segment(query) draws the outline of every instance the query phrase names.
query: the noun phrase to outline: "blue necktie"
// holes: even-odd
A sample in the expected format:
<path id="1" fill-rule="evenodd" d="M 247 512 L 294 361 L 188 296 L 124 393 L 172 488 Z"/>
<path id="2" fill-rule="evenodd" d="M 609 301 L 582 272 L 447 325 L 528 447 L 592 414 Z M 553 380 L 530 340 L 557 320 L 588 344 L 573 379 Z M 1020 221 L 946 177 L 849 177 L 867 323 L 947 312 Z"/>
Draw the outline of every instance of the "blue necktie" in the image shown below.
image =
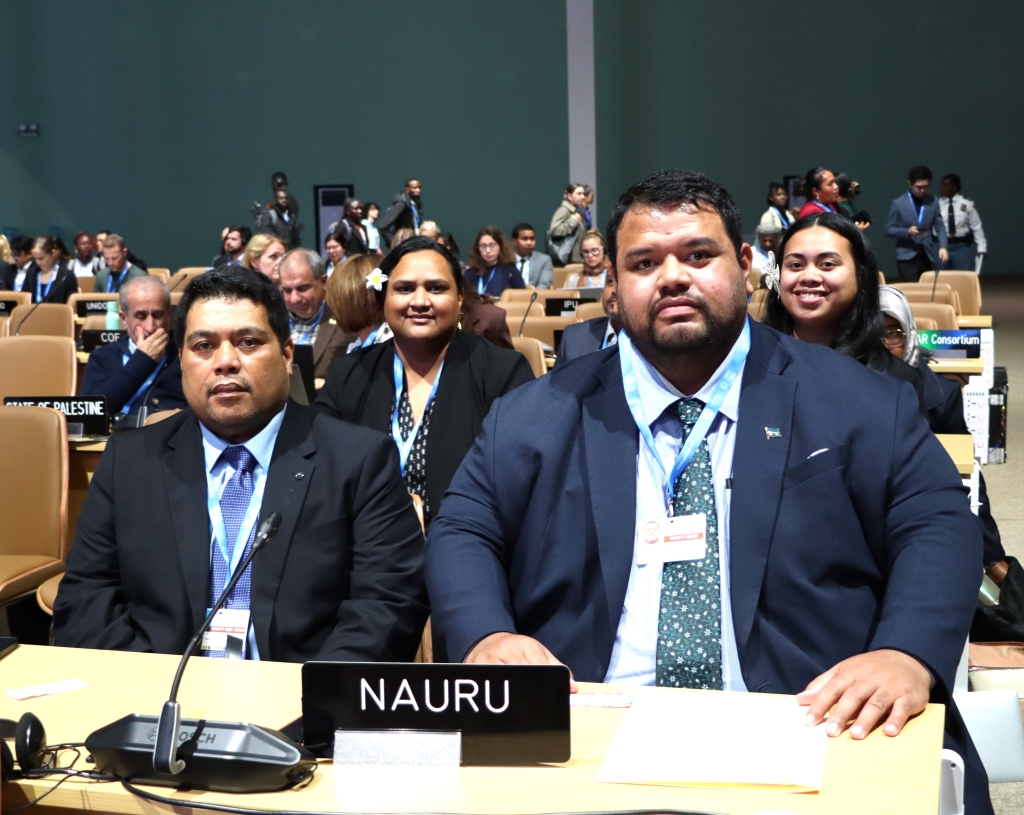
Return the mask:
<path id="1" fill-rule="evenodd" d="M 253 472 L 257 463 L 255 457 L 242 445 L 228 446 L 222 453 L 220 459 L 231 465 L 235 471 L 225 486 L 219 503 L 227 538 L 226 546 L 230 557 L 233 553 L 238 534 L 254 491 Z M 208 607 L 212 608 L 230 577 L 229 564 L 224 559 L 219 545 L 214 545 L 212 555 L 212 571 Z M 229 609 L 250 609 L 251 565 L 239 580 L 229 597 L 225 607 Z M 241 561 L 252 546 L 258 524 L 254 523 L 247 539 Z M 226 651 L 206 651 L 205 656 L 225 658 Z M 247 640 L 243 645 L 242 654 L 244 658 L 247 650 Z"/>
<path id="2" fill-rule="evenodd" d="M 697 689 L 722 689 L 721 630 L 721 599 L 717 516 L 714 485 L 706 438 L 698 448 L 689 464 L 676 480 L 673 504 L 674 516 L 705 513 L 707 552 L 703 560 L 666 563 L 663 568 L 659 618 L 655 685 Z M 683 424 L 683 439 L 689 435 L 704 406 L 700 400 L 685 400 L 677 403 L 677 412 Z"/>

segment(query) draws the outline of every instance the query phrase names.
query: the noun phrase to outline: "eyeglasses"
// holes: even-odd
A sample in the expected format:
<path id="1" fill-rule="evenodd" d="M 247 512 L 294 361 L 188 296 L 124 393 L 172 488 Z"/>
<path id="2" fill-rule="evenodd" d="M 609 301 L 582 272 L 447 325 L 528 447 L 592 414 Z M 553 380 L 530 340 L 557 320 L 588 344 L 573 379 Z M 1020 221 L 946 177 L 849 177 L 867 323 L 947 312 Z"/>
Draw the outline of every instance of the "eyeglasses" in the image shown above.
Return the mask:
<path id="1" fill-rule="evenodd" d="M 901 344 L 905 342 L 907 336 L 902 328 L 889 328 L 883 330 L 882 336 L 884 344 L 888 346 Z"/>
<path id="2" fill-rule="evenodd" d="M 581 254 L 588 257 L 593 256 L 602 256 L 606 251 L 602 248 L 603 249 L 585 249 L 581 251 Z"/>

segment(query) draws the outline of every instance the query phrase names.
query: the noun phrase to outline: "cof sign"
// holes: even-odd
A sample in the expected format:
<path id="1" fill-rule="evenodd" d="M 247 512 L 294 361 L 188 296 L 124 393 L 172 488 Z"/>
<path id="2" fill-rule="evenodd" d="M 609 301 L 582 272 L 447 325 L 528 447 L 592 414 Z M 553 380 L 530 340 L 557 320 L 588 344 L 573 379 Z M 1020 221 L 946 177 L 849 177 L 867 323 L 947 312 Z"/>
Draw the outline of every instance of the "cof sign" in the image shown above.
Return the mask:
<path id="1" fill-rule="evenodd" d="M 91 352 L 98 347 L 115 343 L 123 337 L 126 332 L 122 330 L 82 330 L 81 335 L 84 352 Z"/>
<path id="2" fill-rule="evenodd" d="M 85 434 L 90 435 L 110 435 L 110 423 L 105 396 L 89 397 L 20 397 L 12 396 L 4 398 L 3 403 L 7 406 L 36 406 L 53 408 L 65 414 L 67 421 L 81 423 Z"/>
<path id="3" fill-rule="evenodd" d="M 981 354 L 981 329 L 943 330 L 933 330 L 923 329 L 918 331 L 918 343 L 921 348 L 931 352 L 934 357 L 939 359 L 946 358 L 962 359 L 967 358 L 979 358 Z"/>
<path id="4" fill-rule="evenodd" d="M 303 736 L 306 746 L 318 755 L 331 755 L 335 730 L 408 730 L 462 732 L 462 764 L 493 765 L 515 765 L 567 761 L 571 754 L 569 708 L 569 671 L 565 666 L 477 665 L 434 663 L 370 663 L 306 662 L 302 669 Z"/>
<path id="5" fill-rule="evenodd" d="M 548 298 L 545 302 L 545 316 L 573 316 L 580 303 L 580 298 Z"/>

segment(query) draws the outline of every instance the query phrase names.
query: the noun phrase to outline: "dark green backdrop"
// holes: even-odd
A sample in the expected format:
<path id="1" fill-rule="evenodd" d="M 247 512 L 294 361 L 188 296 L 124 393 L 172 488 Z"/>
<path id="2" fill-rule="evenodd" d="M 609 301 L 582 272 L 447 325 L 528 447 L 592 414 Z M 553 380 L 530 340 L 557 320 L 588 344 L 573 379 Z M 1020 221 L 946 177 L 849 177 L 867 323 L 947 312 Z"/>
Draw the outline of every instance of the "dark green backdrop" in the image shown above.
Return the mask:
<path id="1" fill-rule="evenodd" d="M 151 264 L 172 267 L 208 262 L 217 250 L 220 227 L 248 219 L 252 199 L 267 200 L 271 171 L 285 169 L 302 206 L 307 240 L 313 242 L 312 185 L 354 182 L 358 196 L 387 203 L 410 173 L 422 177 L 427 215 L 454 232 L 465 250 L 479 225 L 494 222 L 507 229 L 524 218 L 543 230 L 567 179 L 565 9 L 562 0 L 507 2 L 372 0 L 117 2 L 0 0 L 0 228 L 32 233 L 114 228 Z M 726 185 L 738 201 L 749 232 L 762 212 L 767 182 L 821 164 L 859 179 L 875 223 L 869 232 L 884 266 L 892 268 L 892 243 L 882 232 L 890 200 L 904 190 L 906 169 L 923 161 L 937 174 L 959 172 L 980 209 L 991 244 L 986 273 L 1017 273 L 1013 193 L 1022 183 L 1024 4 L 929 3 L 685 2 L 681 0 L 595 0 L 599 214 L 602 225 L 615 196 L 629 183 L 662 166 L 704 170 Z M 32 121 L 42 126 L 42 139 L 19 139 L 16 126 Z"/>

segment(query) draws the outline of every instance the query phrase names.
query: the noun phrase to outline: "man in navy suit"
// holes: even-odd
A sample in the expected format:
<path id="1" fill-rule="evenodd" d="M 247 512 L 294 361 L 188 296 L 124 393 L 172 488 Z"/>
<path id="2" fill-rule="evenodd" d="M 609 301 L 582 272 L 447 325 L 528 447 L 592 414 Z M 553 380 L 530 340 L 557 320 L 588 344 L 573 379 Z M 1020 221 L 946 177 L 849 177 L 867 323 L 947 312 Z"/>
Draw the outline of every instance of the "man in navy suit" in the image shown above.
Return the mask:
<path id="1" fill-rule="evenodd" d="M 624 331 L 618 346 L 587 355 L 497 401 L 430 528 L 426 568 L 435 634 L 450 659 L 463 662 L 565 663 L 577 680 L 798 694 L 810 724 L 826 721 L 828 735 L 863 738 L 878 725 L 892 737 L 931 700 L 947 704 L 947 743 L 967 760 L 967 800 L 972 812 L 992 812 L 983 768 L 951 699 L 954 674 L 965 643 L 980 579 L 981 531 L 955 468 L 919 413 L 914 390 L 824 347 L 802 343 L 746 319 L 751 248 L 742 243 L 738 211 L 728 193 L 705 175 L 665 170 L 632 187 L 618 200 L 607 229 Z M 670 532 L 690 535 L 673 549 Z"/>
<path id="2" fill-rule="evenodd" d="M 567 326 L 563 332 L 556 359 L 556 367 L 585 354 L 591 353 L 616 344 L 618 331 L 622 328 L 618 314 L 615 278 L 607 274 L 601 300 L 606 316 L 595 318 Z"/>
<path id="3" fill-rule="evenodd" d="M 932 176 L 930 169 L 924 166 L 915 166 L 908 173 L 908 191 L 895 199 L 890 208 L 885 230 L 887 235 L 896 239 L 896 255 L 897 267 L 901 280 L 908 282 L 917 282 L 923 272 L 935 270 L 948 260 L 947 233 L 936 199 L 929 193 Z"/>

